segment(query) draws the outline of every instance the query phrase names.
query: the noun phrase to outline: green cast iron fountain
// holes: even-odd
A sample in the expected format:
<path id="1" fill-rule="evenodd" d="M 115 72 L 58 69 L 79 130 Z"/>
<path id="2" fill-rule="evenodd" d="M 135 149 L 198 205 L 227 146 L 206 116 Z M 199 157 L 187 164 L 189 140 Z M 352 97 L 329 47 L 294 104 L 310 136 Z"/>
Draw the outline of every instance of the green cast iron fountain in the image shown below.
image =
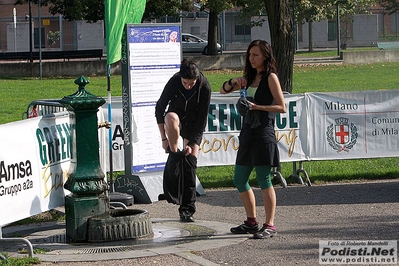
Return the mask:
<path id="1" fill-rule="evenodd" d="M 105 179 L 105 175 L 101 169 L 99 157 L 98 124 L 97 113 L 99 109 L 105 102 L 103 98 L 94 95 L 87 91 L 85 87 L 89 82 L 83 75 L 74 81 L 79 86 L 78 91 L 71 95 L 65 97 L 59 101 L 67 108 L 70 113 L 70 117 L 72 145 L 71 149 L 72 151 L 71 164 L 68 175 L 68 179 L 63 186 L 72 193 L 65 197 L 66 229 L 66 237 L 69 242 L 99 242 L 142 237 L 152 235 L 153 233 L 150 219 L 147 211 L 134 209 L 116 209 L 110 210 L 109 203 L 109 198 L 107 195 L 108 185 Z"/>

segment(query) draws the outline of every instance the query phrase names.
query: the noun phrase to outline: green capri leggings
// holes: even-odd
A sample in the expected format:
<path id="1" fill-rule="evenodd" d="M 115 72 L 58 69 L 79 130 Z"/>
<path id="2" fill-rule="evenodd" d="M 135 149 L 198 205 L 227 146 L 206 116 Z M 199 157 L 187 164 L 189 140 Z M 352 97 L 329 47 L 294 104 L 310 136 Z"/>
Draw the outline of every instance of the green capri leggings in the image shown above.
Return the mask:
<path id="1" fill-rule="evenodd" d="M 272 186 L 271 177 L 270 178 L 271 172 L 271 166 L 267 165 L 257 166 L 249 166 L 237 165 L 235 166 L 234 177 L 234 183 L 239 192 L 244 192 L 250 190 L 249 179 L 252 169 L 255 168 L 257 182 L 262 190 L 265 189 L 269 188 Z"/>

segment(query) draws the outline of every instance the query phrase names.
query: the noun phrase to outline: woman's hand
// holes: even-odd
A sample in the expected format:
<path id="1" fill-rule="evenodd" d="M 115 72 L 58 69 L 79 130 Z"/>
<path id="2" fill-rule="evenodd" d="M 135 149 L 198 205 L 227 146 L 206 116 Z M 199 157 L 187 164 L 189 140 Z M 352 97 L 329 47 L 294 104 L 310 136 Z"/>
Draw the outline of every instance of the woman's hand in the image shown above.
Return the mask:
<path id="1" fill-rule="evenodd" d="M 235 85 L 234 88 L 238 85 L 238 88 L 246 87 L 246 83 L 247 83 L 245 78 L 241 77 L 237 77 L 239 78 L 233 78 L 231 81 L 231 83 Z"/>
<path id="2" fill-rule="evenodd" d="M 243 77 L 239 77 L 237 78 L 233 78 L 227 81 L 225 81 L 220 89 L 220 93 L 222 94 L 226 94 L 231 92 L 236 91 L 242 88 L 242 87 L 246 87 L 247 82 L 245 78 Z"/>
<path id="3" fill-rule="evenodd" d="M 252 102 L 248 100 L 247 103 L 248 101 L 249 106 L 249 110 L 255 110 L 255 109 L 257 105 Z"/>

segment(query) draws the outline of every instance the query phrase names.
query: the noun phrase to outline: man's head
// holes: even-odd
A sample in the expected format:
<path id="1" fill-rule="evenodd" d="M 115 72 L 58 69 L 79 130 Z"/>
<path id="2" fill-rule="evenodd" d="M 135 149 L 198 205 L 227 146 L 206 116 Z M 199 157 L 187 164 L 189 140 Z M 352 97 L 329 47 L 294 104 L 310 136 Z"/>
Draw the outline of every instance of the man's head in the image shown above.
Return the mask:
<path id="1" fill-rule="evenodd" d="M 200 75 L 200 72 L 196 64 L 190 60 L 184 59 L 181 64 L 180 69 L 180 75 L 182 83 L 185 88 L 185 89 L 190 90 L 196 83 L 196 82 Z"/>

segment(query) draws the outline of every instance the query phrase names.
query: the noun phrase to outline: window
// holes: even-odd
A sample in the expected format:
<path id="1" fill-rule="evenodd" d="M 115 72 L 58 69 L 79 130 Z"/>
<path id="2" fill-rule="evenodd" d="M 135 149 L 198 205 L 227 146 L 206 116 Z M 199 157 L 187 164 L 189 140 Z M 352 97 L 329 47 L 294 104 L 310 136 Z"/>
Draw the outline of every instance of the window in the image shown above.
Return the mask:
<path id="1" fill-rule="evenodd" d="M 39 48 L 39 28 L 34 28 L 34 48 L 37 49 Z M 41 41 L 40 45 L 41 43 L 41 48 L 45 48 L 45 36 L 46 38 L 45 33 L 45 29 L 43 28 L 41 28 Z"/>
<path id="2" fill-rule="evenodd" d="M 190 28 L 190 33 L 194 35 L 200 35 L 200 27 L 198 26 L 194 26 Z"/>
<path id="3" fill-rule="evenodd" d="M 235 35 L 251 35 L 251 27 L 248 25 L 236 25 L 235 28 Z"/>
<path id="4" fill-rule="evenodd" d="M 333 41 L 337 40 L 337 26 L 336 21 L 333 21 L 329 20 L 328 23 L 328 41 Z"/>

